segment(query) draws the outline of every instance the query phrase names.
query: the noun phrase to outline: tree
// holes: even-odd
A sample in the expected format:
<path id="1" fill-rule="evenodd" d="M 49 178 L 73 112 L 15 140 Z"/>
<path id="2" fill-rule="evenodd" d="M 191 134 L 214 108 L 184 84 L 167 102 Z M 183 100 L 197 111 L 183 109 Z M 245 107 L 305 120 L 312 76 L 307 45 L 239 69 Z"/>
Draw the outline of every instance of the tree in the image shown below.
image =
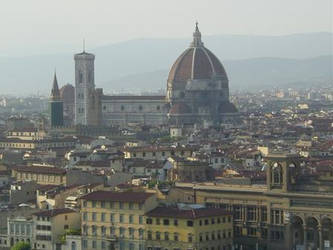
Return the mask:
<path id="1" fill-rule="evenodd" d="M 29 243 L 25 242 L 19 242 L 15 244 L 11 249 L 12 250 L 31 250 L 31 247 Z"/>

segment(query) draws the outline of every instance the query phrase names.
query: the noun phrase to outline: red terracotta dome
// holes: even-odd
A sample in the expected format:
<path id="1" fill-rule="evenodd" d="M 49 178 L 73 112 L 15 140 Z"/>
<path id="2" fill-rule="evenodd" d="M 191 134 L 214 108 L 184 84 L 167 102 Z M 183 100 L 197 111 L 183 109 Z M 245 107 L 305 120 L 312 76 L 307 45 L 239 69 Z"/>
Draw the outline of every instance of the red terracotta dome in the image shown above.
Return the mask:
<path id="1" fill-rule="evenodd" d="M 193 35 L 193 41 L 188 49 L 185 50 L 177 59 L 171 68 L 168 78 L 168 82 L 186 82 L 190 79 L 210 79 L 214 76 L 221 76 L 227 78 L 225 70 L 223 66 L 219 60 L 211 51 L 204 47 L 203 43 L 201 41 L 201 33 L 196 25 L 196 30 Z"/>

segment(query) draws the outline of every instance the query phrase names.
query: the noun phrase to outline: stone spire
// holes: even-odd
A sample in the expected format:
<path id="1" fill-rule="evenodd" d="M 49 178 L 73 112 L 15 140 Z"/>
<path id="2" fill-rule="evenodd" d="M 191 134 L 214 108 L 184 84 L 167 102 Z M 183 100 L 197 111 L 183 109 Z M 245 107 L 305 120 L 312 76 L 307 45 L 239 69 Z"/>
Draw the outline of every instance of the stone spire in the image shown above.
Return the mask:
<path id="1" fill-rule="evenodd" d="M 196 22 L 194 34 L 193 32 L 193 40 L 191 44 L 191 47 L 199 47 L 203 46 L 203 42 L 201 40 L 201 32 L 199 30 L 198 26 L 198 22 Z"/>
<path id="2" fill-rule="evenodd" d="M 53 87 L 52 87 L 50 99 L 54 101 L 56 101 L 61 100 L 60 93 L 57 80 L 56 71 L 54 74 Z"/>

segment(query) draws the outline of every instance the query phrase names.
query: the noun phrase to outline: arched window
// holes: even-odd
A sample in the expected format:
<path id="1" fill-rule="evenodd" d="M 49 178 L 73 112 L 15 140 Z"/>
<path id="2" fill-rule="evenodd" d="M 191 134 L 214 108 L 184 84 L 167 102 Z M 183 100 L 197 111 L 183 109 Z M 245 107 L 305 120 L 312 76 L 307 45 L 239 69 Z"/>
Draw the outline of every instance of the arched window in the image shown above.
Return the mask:
<path id="1" fill-rule="evenodd" d="M 273 165 L 272 172 L 272 178 L 273 184 L 281 185 L 283 182 L 282 168 L 278 163 L 274 163 Z"/>

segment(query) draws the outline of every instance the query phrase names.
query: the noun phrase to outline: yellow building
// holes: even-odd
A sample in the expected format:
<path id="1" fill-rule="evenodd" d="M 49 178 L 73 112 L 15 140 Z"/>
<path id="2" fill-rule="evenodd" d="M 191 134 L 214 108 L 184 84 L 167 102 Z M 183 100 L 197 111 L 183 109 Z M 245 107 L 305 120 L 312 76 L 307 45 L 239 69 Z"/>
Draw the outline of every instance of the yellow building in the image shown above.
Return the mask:
<path id="1" fill-rule="evenodd" d="M 15 138 L 23 140 L 37 140 L 44 139 L 44 138 L 46 135 L 45 131 L 36 129 L 37 128 L 27 128 L 23 129 L 15 129 L 7 131 L 6 137 L 9 138 Z"/>
<path id="2" fill-rule="evenodd" d="M 82 245 L 82 249 L 108 249 L 131 250 L 141 250 L 145 249 L 144 239 L 145 231 L 145 226 L 144 215 L 149 211 L 153 209 L 157 206 L 157 199 L 155 194 L 151 193 L 127 191 L 123 192 L 105 191 L 96 191 L 81 197 L 82 237 L 83 235 Z"/>
<path id="3" fill-rule="evenodd" d="M 197 207 L 197 208 L 189 206 L 190 207 L 158 207 L 146 214 L 146 249 L 151 250 L 160 249 L 167 250 L 186 250 L 190 249 L 197 250 L 231 250 L 232 246 L 233 231 L 232 218 L 231 213 L 219 208 L 211 208 Z"/>

